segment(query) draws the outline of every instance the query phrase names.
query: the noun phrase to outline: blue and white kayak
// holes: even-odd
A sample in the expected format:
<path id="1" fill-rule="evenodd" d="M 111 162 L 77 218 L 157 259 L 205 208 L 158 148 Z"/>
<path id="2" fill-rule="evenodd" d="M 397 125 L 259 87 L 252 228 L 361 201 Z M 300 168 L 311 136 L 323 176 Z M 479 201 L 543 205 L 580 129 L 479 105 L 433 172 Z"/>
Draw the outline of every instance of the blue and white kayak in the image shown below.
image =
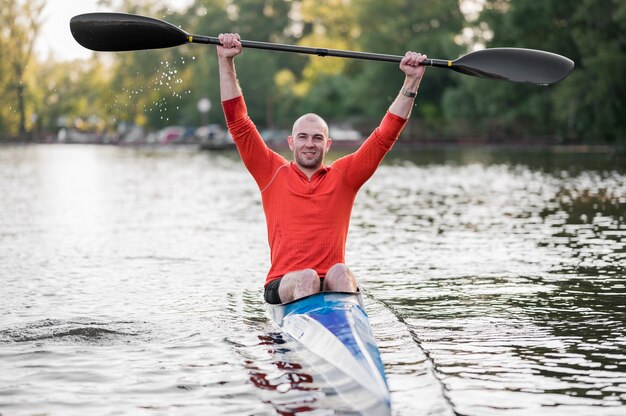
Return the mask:
<path id="1" fill-rule="evenodd" d="M 322 292 L 291 302 L 278 305 L 268 305 L 268 312 L 273 321 L 281 328 L 282 332 L 312 354 L 317 359 L 308 361 L 314 366 L 325 367 L 331 366 L 338 371 L 333 377 L 324 377 L 333 387 L 337 387 L 338 394 L 342 396 L 342 386 L 350 384 L 362 392 L 358 395 L 344 394 L 350 401 L 365 408 L 359 413 L 382 415 L 390 413 L 390 394 L 386 379 L 383 365 L 363 303 L 361 293 L 329 292 Z"/>

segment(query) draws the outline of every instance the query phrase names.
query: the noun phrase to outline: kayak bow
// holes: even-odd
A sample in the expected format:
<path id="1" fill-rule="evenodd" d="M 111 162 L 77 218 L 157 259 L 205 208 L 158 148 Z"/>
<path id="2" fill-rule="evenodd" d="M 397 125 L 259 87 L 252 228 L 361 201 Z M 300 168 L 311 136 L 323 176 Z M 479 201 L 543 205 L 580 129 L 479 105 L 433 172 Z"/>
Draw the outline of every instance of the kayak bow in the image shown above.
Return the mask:
<path id="1" fill-rule="evenodd" d="M 370 403 L 365 407 L 376 410 L 374 414 L 388 414 L 390 410 L 390 394 L 387 384 L 383 364 L 363 304 L 361 293 L 331 292 L 323 292 L 280 305 L 268 305 L 268 311 L 273 321 L 281 328 L 282 332 L 297 342 L 326 366 L 330 365 L 346 376 L 361 389 L 368 392 L 367 396 L 374 404 Z M 326 380 L 332 384 L 335 380 Z M 336 380 L 338 385 L 344 382 Z"/>

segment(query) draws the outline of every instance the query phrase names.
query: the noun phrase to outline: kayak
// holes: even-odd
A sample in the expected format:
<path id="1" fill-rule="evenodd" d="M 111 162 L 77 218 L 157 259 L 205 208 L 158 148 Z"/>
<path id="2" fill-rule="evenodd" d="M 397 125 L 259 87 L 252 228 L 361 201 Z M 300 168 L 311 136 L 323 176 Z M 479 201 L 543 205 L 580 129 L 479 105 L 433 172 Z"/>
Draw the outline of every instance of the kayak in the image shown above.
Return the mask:
<path id="1" fill-rule="evenodd" d="M 384 415 L 390 413 L 390 394 L 385 375 L 384 368 L 363 303 L 361 293 L 333 292 L 322 292 L 294 301 L 278 305 L 268 304 L 268 312 L 271 318 L 290 339 L 307 354 L 302 355 L 321 375 L 334 392 L 361 414 Z"/>

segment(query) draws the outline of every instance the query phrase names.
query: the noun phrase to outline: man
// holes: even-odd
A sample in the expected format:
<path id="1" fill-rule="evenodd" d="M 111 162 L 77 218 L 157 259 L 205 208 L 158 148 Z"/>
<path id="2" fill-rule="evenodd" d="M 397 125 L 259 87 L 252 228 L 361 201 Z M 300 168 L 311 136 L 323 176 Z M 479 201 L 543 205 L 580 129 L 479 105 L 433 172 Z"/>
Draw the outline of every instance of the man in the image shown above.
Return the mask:
<path id="1" fill-rule="evenodd" d="M 294 159 L 290 162 L 267 147 L 248 115 L 242 93 L 236 75 L 234 60 L 242 51 L 239 34 L 219 34 L 221 45 L 217 47 L 222 105 L 228 126 L 243 161 L 260 189 L 266 218 L 271 256 L 271 267 L 265 282 L 265 300 L 272 304 L 288 302 L 321 291 L 335 291 L 356 292 L 357 288 L 355 277 L 345 264 L 345 246 L 352 207 L 358 190 L 373 174 L 385 155 L 392 147 L 410 115 L 425 67 L 419 65 L 427 56 L 407 51 L 400 64 L 400 69 L 405 75 L 404 84 L 379 126 L 355 153 L 344 157 L 327 166 L 322 162 L 332 143 L 326 122 L 317 114 L 306 114 L 295 121 L 288 143 Z"/>

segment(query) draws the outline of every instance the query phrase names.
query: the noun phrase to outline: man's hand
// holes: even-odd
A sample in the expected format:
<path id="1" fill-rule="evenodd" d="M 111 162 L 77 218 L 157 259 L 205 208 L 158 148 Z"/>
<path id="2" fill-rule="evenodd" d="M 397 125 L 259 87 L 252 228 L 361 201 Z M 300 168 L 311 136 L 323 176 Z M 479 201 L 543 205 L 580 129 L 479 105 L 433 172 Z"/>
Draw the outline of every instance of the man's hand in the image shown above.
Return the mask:
<path id="1" fill-rule="evenodd" d="M 240 36 L 236 33 L 221 33 L 218 37 L 221 44 L 217 46 L 218 57 L 221 58 L 231 59 L 238 55 L 242 52 L 242 45 L 240 41 Z"/>
<path id="2" fill-rule="evenodd" d="M 400 63 L 400 69 L 403 71 L 407 78 L 412 78 L 420 81 L 425 71 L 425 65 L 418 65 L 423 62 L 427 59 L 427 56 L 420 53 L 413 52 L 408 50 Z"/>

